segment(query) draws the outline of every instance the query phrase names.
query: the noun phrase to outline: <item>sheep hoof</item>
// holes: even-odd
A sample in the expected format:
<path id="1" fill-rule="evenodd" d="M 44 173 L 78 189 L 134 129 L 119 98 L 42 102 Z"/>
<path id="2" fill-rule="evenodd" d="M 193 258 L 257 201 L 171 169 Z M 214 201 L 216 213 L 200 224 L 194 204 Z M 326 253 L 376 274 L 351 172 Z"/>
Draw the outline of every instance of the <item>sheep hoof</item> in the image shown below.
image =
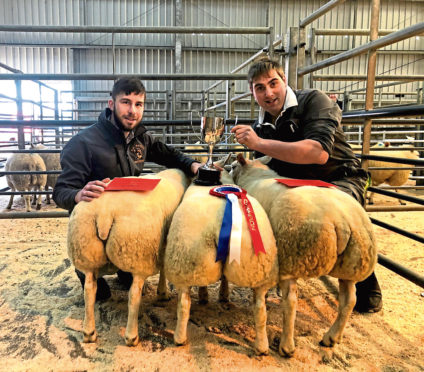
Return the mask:
<path id="1" fill-rule="evenodd" d="M 286 350 L 282 347 L 279 347 L 279 353 L 282 357 L 289 358 L 293 357 L 294 353 L 294 349 L 292 350 Z"/>
<path id="2" fill-rule="evenodd" d="M 41 209 L 41 205 L 37 205 L 36 210 L 40 210 Z"/>
<path id="3" fill-rule="evenodd" d="M 92 343 L 96 341 L 97 339 L 97 334 L 95 330 L 92 332 L 87 334 L 85 331 L 83 334 L 83 342 L 86 343 Z"/>
<path id="4" fill-rule="evenodd" d="M 131 347 L 136 346 L 138 345 L 139 341 L 139 336 L 137 335 L 131 338 L 127 337 L 125 339 L 126 342 L 126 345 Z"/>
<path id="5" fill-rule="evenodd" d="M 280 341 L 279 348 L 278 350 L 280 355 L 284 357 L 289 358 L 293 356 L 295 351 L 295 348 L 294 341 L 290 341 L 286 342 L 285 343 Z"/>
<path id="6" fill-rule="evenodd" d="M 336 342 L 333 338 L 328 335 L 324 335 L 323 339 L 319 342 L 320 346 L 327 347 L 333 347 L 336 343 Z"/>
<path id="7" fill-rule="evenodd" d="M 187 338 L 180 338 L 174 335 L 174 342 L 176 346 L 183 346 L 187 344 Z"/>
<path id="8" fill-rule="evenodd" d="M 255 346 L 255 351 L 256 355 L 260 356 L 261 355 L 269 355 L 269 348 L 267 347 L 263 348 L 265 347 L 259 347 Z"/>

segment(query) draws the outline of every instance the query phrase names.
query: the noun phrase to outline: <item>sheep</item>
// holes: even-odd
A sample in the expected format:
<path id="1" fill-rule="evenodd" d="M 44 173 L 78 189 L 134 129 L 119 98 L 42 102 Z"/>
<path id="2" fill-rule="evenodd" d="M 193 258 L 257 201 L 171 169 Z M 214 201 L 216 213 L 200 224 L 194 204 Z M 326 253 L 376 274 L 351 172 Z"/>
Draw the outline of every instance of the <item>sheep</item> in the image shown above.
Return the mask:
<path id="1" fill-rule="evenodd" d="M 403 168 L 407 169 L 371 169 L 369 171 L 371 176 L 372 186 L 378 186 L 384 183 L 393 186 L 401 186 L 407 182 L 412 171 L 411 170 L 409 165 L 405 165 Z M 397 147 L 399 149 L 395 151 L 388 150 L 387 152 L 381 151 L 369 151 L 370 155 L 394 157 L 404 159 L 418 159 L 419 155 L 418 151 L 410 150 L 403 150 L 402 147 L 411 147 L 410 143 Z M 381 168 L 385 167 L 390 168 L 395 168 L 393 167 L 401 168 L 402 164 L 370 159 L 368 163 L 369 168 L 377 167 Z M 385 142 L 385 143 L 380 142 L 371 147 L 390 147 L 389 143 Z M 374 193 L 370 191 L 368 198 L 369 204 L 375 204 L 373 199 Z M 401 205 L 405 205 L 406 203 L 400 199 L 398 199 Z M 396 188 L 395 191 L 399 191 Z"/>
<path id="2" fill-rule="evenodd" d="M 75 268 L 85 274 L 84 298 L 85 304 L 85 315 L 83 329 L 83 342 L 94 342 L 98 336 L 95 329 L 94 307 L 97 285 L 96 280 L 100 273 L 114 273 L 118 268 L 133 275 L 133 281 L 129 292 L 127 325 L 125 335 L 125 341 L 128 346 L 138 345 L 138 313 L 141 300 L 141 292 L 145 279 L 161 270 L 166 237 L 172 216 L 190 182 L 189 178 L 179 169 L 167 169 L 154 175 L 146 175 L 142 178 L 160 178 L 160 181 L 152 191 L 137 192 L 133 191 L 105 192 L 99 198 L 89 202 L 79 202 L 69 218 L 67 245 L 68 254 Z M 161 274 L 158 291 L 161 298 L 166 296 L 166 280 Z"/>
<path id="3" fill-rule="evenodd" d="M 60 159 L 60 153 L 39 153 L 45 164 L 47 171 L 56 171 L 61 170 Z M 53 189 L 57 181 L 58 174 L 47 174 L 47 180 L 45 188 L 46 192 L 49 188 Z M 42 144 L 31 144 L 31 148 L 34 149 L 44 150 L 48 148 Z M 46 200 L 47 204 L 51 204 L 50 198 L 50 194 L 46 194 Z"/>
<path id="4" fill-rule="evenodd" d="M 215 261 L 219 236 L 226 202 L 224 198 L 213 196 L 209 194 L 211 187 L 192 184 L 187 190 L 181 203 L 175 213 L 169 230 L 164 258 L 164 268 L 167 279 L 178 289 L 177 323 L 174 335 L 174 344 L 181 345 L 187 342 L 187 324 L 191 307 L 190 286 L 199 286 L 199 299 L 201 295 L 201 288 L 217 281 L 223 276 L 229 281 L 239 286 L 254 288 L 255 294 L 254 314 L 256 331 L 255 348 L 258 354 L 268 354 L 268 340 L 266 330 L 266 315 L 265 295 L 268 289 L 276 285 L 278 272 L 277 255 L 275 241 L 268 218 L 259 203 L 249 195 L 249 199 L 253 208 L 266 252 L 255 255 L 246 220 L 242 224 L 241 256 L 240 264 L 227 258 L 225 264 Z M 233 182 L 224 169 L 221 175 L 221 181 L 227 184 Z M 221 286 L 221 299 L 225 291 L 225 282 Z"/>
<path id="5" fill-rule="evenodd" d="M 26 171 L 30 172 L 35 171 L 46 171 L 46 167 L 42 158 L 38 154 L 32 153 L 13 153 L 8 159 L 5 166 L 5 171 Z M 21 175 L 13 174 L 11 175 L 6 175 L 6 180 L 8 185 L 12 192 L 17 191 L 27 192 L 30 191 L 43 191 L 47 181 L 47 174 L 27 174 Z M 29 194 L 23 195 L 25 202 L 27 212 L 31 212 L 31 203 Z M 38 194 L 36 210 L 41 210 L 41 194 Z M 11 209 L 13 203 L 14 195 L 11 194 L 7 209 Z"/>
<path id="6" fill-rule="evenodd" d="M 279 177 L 277 173 L 270 169 L 264 164 L 265 158 L 249 161 L 238 155 L 237 161 L 233 162 L 231 174 L 236 183 L 257 199 L 267 213 L 273 229 L 278 249 L 279 275 L 279 286 L 282 291 L 282 300 L 283 322 L 279 351 L 281 355 L 291 357 L 294 352 L 294 328 L 297 298 L 296 279 L 301 278 L 309 278 L 330 275 L 339 279 L 339 306 L 337 319 L 331 327 L 324 335 L 321 342 L 322 346 L 331 346 L 340 342 L 343 330 L 356 302 L 355 283 L 364 280 L 373 272 L 377 257 L 375 239 L 370 220 L 362 206 L 352 197 L 338 189 L 307 186 L 290 189 L 274 180 Z"/>
<path id="7" fill-rule="evenodd" d="M 206 163 L 208 159 L 207 152 L 205 151 L 205 147 L 201 145 L 200 141 L 198 141 L 193 145 L 187 144 L 186 143 L 184 148 L 187 150 L 199 150 L 199 155 L 194 155 L 188 154 L 190 157 L 199 162 L 204 164 Z M 201 154 L 205 154 L 206 155 L 201 155 Z"/>

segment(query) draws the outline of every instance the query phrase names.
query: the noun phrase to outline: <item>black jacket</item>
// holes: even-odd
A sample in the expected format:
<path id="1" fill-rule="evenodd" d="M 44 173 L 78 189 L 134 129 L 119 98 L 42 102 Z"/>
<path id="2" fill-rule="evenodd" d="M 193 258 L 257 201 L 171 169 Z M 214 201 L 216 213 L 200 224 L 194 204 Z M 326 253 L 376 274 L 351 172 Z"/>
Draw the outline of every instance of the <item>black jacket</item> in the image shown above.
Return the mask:
<path id="1" fill-rule="evenodd" d="M 324 165 L 312 164 L 297 164 L 281 161 L 273 158 L 268 165 L 280 175 L 291 178 L 304 179 L 318 179 L 329 182 L 356 176 L 367 179 L 367 173 L 360 167 L 360 163 L 347 142 L 340 124 L 341 118 L 341 112 L 338 106 L 333 102 L 320 90 L 294 90 L 299 105 L 288 108 L 280 118 L 276 121 L 275 126 L 260 124 L 257 120 L 252 127 L 260 138 L 279 140 L 286 142 L 293 142 L 308 139 L 312 139 L 318 141 L 329 155 L 328 161 Z M 271 122 L 270 113 L 265 113 L 263 123 Z M 255 157 L 260 157 L 264 154 L 255 152 Z"/>
<path id="2" fill-rule="evenodd" d="M 75 207 L 75 196 L 89 181 L 128 176 L 137 176 L 141 174 L 145 161 L 153 162 L 171 168 L 179 168 L 192 177 L 191 164 L 195 161 L 179 151 L 168 146 L 162 142 L 152 137 L 144 126 L 140 124 L 136 129 L 134 138 L 127 144 L 123 133 L 109 121 L 111 113 L 110 109 L 105 109 L 99 116 L 98 122 L 80 132 L 69 141 L 62 150 L 60 159 L 62 170 L 53 191 L 53 198 L 57 205 L 70 211 Z"/>

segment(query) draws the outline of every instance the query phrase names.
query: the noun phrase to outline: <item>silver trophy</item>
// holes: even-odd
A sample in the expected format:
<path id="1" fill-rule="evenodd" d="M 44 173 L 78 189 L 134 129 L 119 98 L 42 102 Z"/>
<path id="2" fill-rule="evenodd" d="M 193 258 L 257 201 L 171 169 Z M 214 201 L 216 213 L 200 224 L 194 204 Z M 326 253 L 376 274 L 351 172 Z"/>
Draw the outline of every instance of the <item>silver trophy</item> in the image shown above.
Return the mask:
<path id="1" fill-rule="evenodd" d="M 225 129 L 225 125 L 224 118 L 220 117 L 201 117 L 201 140 L 208 145 L 208 159 L 205 165 L 199 168 L 198 172 L 198 176 L 194 183 L 207 186 L 214 185 L 220 185 L 220 170 L 214 167 L 212 159 L 212 155 L 213 151 L 215 145 L 221 141 Z"/>

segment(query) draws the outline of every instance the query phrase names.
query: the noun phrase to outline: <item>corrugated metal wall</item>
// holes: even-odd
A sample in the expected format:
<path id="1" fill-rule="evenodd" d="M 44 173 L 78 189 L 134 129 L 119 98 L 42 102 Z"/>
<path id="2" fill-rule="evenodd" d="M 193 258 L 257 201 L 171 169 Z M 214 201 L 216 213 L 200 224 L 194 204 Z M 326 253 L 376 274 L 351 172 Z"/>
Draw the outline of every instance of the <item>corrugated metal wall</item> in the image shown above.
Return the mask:
<path id="1" fill-rule="evenodd" d="M 266 35 L 196 34 L 171 35 L 167 34 L 116 34 L 113 40 L 110 34 L 2 32 L 0 36 L 0 62 L 28 73 L 144 73 L 148 74 L 171 73 L 175 71 L 176 56 L 174 51 L 176 37 L 182 41 L 181 73 L 228 73 L 255 52 L 266 46 L 268 41 Z M 0 23 L 5 24 L 28 25 L 93 25 L 116 26 L 176 26 L 225 27 L 256 27 L 273 26 L 275 38 L 283 37 L 286 48 L 286 34 L 289 27 L 298 25 L 299 21 L 327 2 L 323 0 L 288 0 L 284 1 L 270 0 L 203 0 L 199 1 L 189 0 L 153 1 L 127 0 L 4 0 L 0 2 Z M 414 37 L 383 49 L 388 51 L 403 50 L 416 51 L 416 54 L 382 54 L 378 55 L 377 74 L 399 74 L 410 75 L 421 74 L 424 69 L 424 37 Z M 344 2 L 306 28 L 328 29 L 341 28 L 368 29 L 370 20 L 370 0 L 352 0 Z M 424 21 L 424 1 L 397 1 L 381 0 L 380 29 L 400 29 Z M 368 36 L 342 36 L 317 36 L 318 61 L 333 55 L 328 51 L 341 51 L 367 42 Z M 162 91 L 174 89 L 189 91 L 200 91 L 211 85 L 214 81 L 146 81 L 147 91 Z M 366 74 L 366 56 L 362 56 L 319 71 L 320 74 Z M 313 86 L 325 90 L 343 90 L 363 87 L 365 82 L 327 81 L 315 81 Z M 111 81 L 82 81 L 73 83 L 76 90 L 110 90 Z M 389 87 L 389 91 L 415 91 L 418 82 Z M 236 81 L 236 91 L 247 91 L 247 84 L 242 81 Z M 176 9 L 181 6 L 181 22 L 176 18 Z M 112 42 L 115 46 L 115 71 L 113 61 Z M 152 94 L 151 98 L 165 97 Z"/>

